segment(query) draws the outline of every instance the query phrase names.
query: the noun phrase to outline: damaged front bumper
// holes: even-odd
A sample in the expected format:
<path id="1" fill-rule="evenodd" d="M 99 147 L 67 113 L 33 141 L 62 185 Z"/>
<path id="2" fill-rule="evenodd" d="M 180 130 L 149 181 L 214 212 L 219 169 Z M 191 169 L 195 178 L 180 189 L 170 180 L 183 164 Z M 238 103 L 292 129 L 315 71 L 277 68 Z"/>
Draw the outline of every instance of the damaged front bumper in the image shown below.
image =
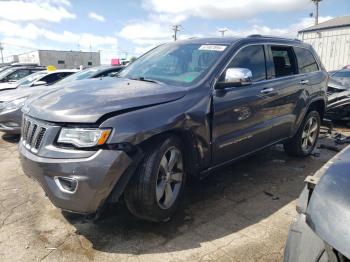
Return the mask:
<path id="1" fill-rule="evenodd" d="M 116 186 L 120 181 L 130 166 L 133 166 L 133 159 L 128 156 L 124 151 L 100 149 L 90 156 L 86 158 L 64 159 L 56 159 L 37 156 L 30 151 L 20 142 L 19 148 L 22 167 L 25 174 L 38 182 L 54 205 L 61 209 L 77 213 L 86 214 L 91 214 L 97 212 L 99 208 L 105 201 Z"/>

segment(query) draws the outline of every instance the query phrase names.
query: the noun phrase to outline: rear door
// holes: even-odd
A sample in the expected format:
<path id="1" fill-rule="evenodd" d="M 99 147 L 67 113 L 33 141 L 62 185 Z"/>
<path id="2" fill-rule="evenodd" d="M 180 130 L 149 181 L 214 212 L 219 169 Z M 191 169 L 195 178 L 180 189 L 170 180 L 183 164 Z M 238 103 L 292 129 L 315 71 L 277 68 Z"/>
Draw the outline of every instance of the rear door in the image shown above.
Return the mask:
<path id="1" fill-rule="evenodd" d="M 299 103 L 304 103 L 300 99 L 303 95 L 303 91 L 300 84 L 304 77 L 298 74 L 298 69 L 296 56 L 292 46 L 282 45 L 268 45 L 269 55 L 269 64 L 271 65 L 270 70 L 271 78 L 268 85 L 274 90 L 274 99 L 270 103 L 266 105 L 266 112 L 273 118 L 272 127 L 270 134 L 270 141 L 273 143 L 282 140 L 291 136 L 294 125 L 298 115 L 299 117 L 298 108 L 304 107 Z"/>
<path id="2" fill-rule="evenodd" d="M 304 93 L 309 93 L 311 88 L 315 91 L 320 87 L 318 86 L 324 85 L 324 72 L 322 72 L 312 52 L 306 48 L 298 47 L 294 47 L 295 53 L 297 57 L 298 65 L 299 69 L 299 73 L 301 77 L 300 87 L 306 92 Z"/>

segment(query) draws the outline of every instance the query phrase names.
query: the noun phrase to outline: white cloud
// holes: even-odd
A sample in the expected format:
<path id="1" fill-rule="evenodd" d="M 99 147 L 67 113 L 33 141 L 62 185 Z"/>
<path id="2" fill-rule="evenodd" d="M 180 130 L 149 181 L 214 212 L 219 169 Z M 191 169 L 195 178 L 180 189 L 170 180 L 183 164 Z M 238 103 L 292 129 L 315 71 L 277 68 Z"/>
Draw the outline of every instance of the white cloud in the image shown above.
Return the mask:
<path id="1" fill-rule="evenodd" d="M 101 36 L 88 33 L 73 33 L 69 31 L 56 32 L 42 28 L 30 23 L 23 27 L 19 24 L 3 20 L 0 20 L 0 34 L 1 34 L 7 37 L 18 37 L 23 39 L 27 39 L 34 40 L 40 38 L 45 38 L 52 41 L 59 43 L 63 43 L 70 44 L 74 43 L 78 44 L 83 48 L 90 48 L 91 45 L 95 50 L 97 47 L 108 46 L 116 46 L 118 42 L 117 38 L 113 36 Z"/>
<path id="2" fill-rule="evenodd" d="M 13 21 L 38 21 L 59 22 L 64 19 L 75 19 L 76 15 L 67 10 L 66 7 L 70 7 L 71 3 L 67 0 L 34 0 L 30 2 L 21 0 L 22 1 L 0 1 L 0 18 L 1 18 Z"/>
<path id="3" fill-rule="evenodd" d="M 144 53 L 155 47 L 160 44 L 168 42 L 173 41 L 173 32 L 170 24 L 164 24 L 158 23 L 154 21 L 145 21 L 141 22 L 134 22 L 127 25 L 116 35 L 122 37 L 130 41 L 136 45 L 134 51 L 135 55 L 139 55 Z M 201 34 L 190 34 L 180 31 L 177 39 L 187 39 L 191 37 L 201 37 Z"/>
<path id="4" fill-rule="evenodd" d="M 2 42 L 5 48 L 4 53 L 5 56 L 36 50 L 41 48 L 50 49 L 61 49 L 75 50 L 79 45 L 79 49 L 83 51 L 89 51 L 91 50 L 96 51 L 101 50 L 101 62 L 105 64 L 109 64 L 112 57 L 117 57 L 118 49 L 118 39 L 114 36 L 104 36 L 87 33 L 73 33 L 69 31 L 56 32 L 39 27 L 31 23 L 24 26 L 22 26 L 16 23 L 3 20 L 0 20 L 0 35 L 4 36 Z M 50 40 L 53 44 L 48 43 L 43 39 Z M 42 41 L 37 41 L 39 39 Z"/>
<path id="5" fill-rule="evenodd" d="M 297 10 L 302 10 L 312 5 L 311 1 L 301 0 L 222 0 L 218 0 L 214 1 L 210 0 L 175 0 L 177 1 L 169 0 L 143 0 L 143 6 L 147 9 L 159 14 L 180 15 L 187 17 L 192 17 L 190 16 L 212 19 L 229 19 L 234 20 L 253 17 L 257 14 L 263 12 L 287 12 Z"/>
<path id="6" fill-rule="evenodd" d="M 98 15 L 98 14 L 94 12 L 90 12 L 88 15 L 90 19 L 91 18 L 93 20 L 100 22 L 105 22 L 105 20 L 104 16 L 100 15 Z"/>
<path id="7" fill-rule="evenodd" d="M 137 22 L 126 25 L 119 33 L 118 35 L 126 39 L 130 40 L 136 44 L 143 45 L 150 45 L 172 40 L 172 33 L 170 25 L 168 26 L 162 24 L 154 22 L 147 21 L 143 22 Z"/>
<path id="8" fill-rule="evenodd" d="M 238 30 L 232 30 L 228 29 L 228 30 L 225 34 L 225 36 L 245 36 L 254 34 L 269 35 L 281 36 L 294 38 L 297 37 L 297 34 L 299 30 L 306 28 L 313 25 L 314 23 L 314 18 L 304 18 L 302 19 L 296 23 L 292 24 L 286 28 L 270 27 L 260 24 L 255 24 L 247 28 L 242 29 Z M 332 17 L 328 16 L 326 17 L 319 17 L 319 22 L 323 22 L 332 18 Z M 219 32 L 217 32 L 216 35 L 219 35 Z"/>

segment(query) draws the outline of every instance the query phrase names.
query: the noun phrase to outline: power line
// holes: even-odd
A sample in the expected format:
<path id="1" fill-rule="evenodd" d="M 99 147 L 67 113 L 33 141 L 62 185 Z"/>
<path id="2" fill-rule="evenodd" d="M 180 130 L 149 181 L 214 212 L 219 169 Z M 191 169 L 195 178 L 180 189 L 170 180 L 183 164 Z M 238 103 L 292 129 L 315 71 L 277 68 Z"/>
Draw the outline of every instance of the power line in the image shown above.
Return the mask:
<path id="1" fill-rule="evenodd" d="M 180 29 L 181 25 L 174 25 L 172 28 L 173 32 L 174 30 L 174 35 L 173 36 L 175 42 L 177 39 L 177 34 L 180 30 L 179 27 Z"/>

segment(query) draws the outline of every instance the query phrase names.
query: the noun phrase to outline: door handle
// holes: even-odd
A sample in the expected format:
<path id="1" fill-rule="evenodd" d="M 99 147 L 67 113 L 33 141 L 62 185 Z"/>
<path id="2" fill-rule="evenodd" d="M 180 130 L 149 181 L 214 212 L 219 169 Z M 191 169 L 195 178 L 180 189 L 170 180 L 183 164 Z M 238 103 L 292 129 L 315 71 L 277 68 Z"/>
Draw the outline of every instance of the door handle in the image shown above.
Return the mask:
<path id="1" fill-rule="evenodd" d="M 260 92 L 263 94 L 268 94 L 274 91 L 274 88 L 264 88 L 266 89 L 262 89 Z"/>
<path id="2" fill-rule="evenodd" d="M 309 83 L 309 80 L 301 80 L 299 83 L 299 84 L 304 85 Z"/>

